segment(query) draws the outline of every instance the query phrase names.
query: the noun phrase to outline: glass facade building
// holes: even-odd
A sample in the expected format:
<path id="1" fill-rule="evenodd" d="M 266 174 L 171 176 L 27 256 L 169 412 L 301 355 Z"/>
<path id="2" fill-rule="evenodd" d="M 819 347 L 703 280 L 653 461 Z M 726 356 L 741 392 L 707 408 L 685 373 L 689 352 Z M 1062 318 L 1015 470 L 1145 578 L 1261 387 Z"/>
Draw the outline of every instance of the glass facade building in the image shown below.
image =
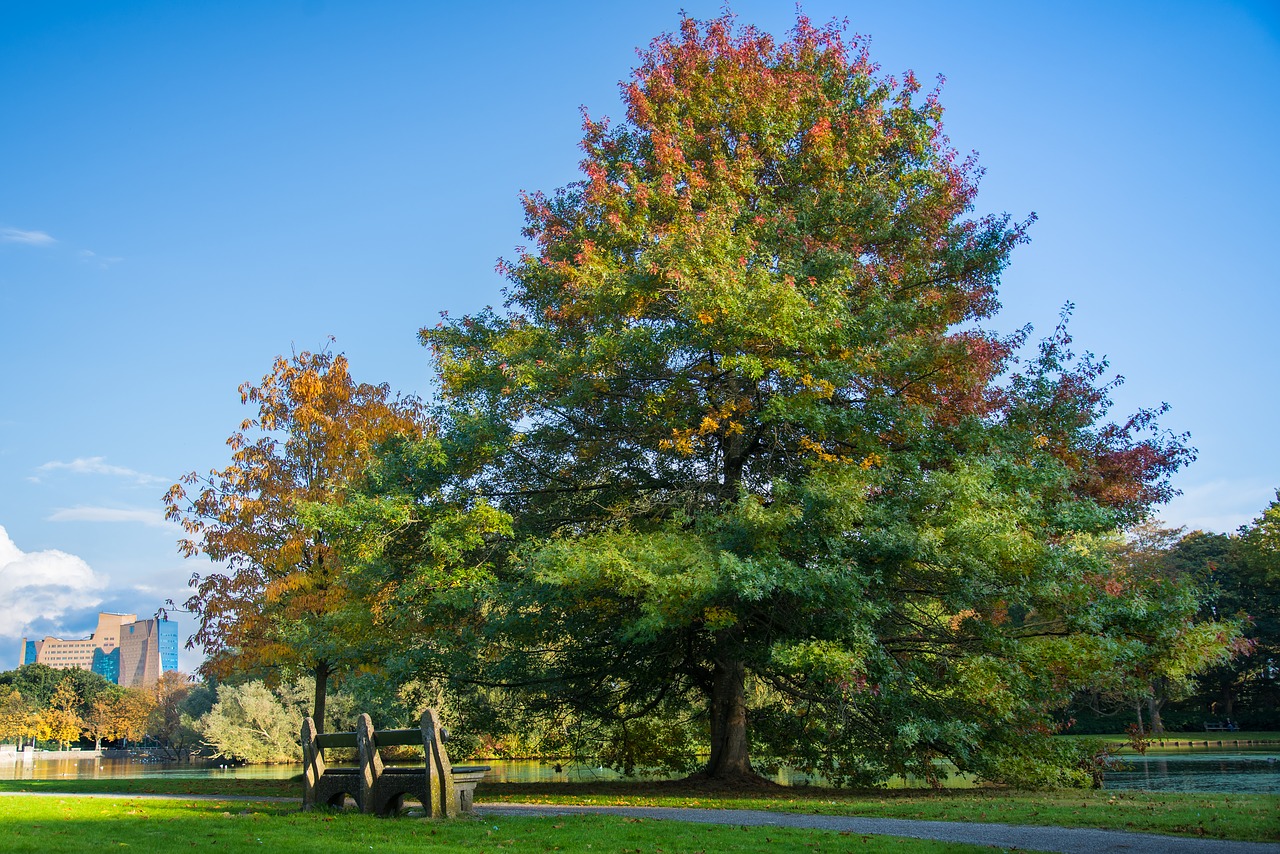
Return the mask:
<path id="1" fill-rule="evenodd" d="M 97 673 L 110 681 L 125 687 L 148 687 L 157 683 L 162 673 L 178 670 L 178 631 L 176 622 L 165 619 L 138 620 L 135 614 L 104 613 L 99 614 L 97 630 L 86 639 L 66 639 L 47 637 L 41 640 L 23 639 L 20 664 L 39 663 L 56 668 L 79 668 Z"/>

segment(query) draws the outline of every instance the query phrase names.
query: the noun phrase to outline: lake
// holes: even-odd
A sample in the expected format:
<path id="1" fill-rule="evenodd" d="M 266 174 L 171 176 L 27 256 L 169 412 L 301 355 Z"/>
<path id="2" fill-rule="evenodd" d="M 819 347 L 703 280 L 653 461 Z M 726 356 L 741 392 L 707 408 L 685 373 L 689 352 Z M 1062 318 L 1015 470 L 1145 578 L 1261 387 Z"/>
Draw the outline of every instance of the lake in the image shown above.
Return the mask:
<path id="1" fill-rule="evenodd" d="M 1210 748 L 1150 751 L 1145 755 L 1124 755 L 1121 768 L 1106 773 L 1104 784 L 1106 789 L 1182 792 L 1226 792 L 1280 794 L 1280 753 L 1273 748 L 1237 749 Z"/>
<path id="2" fill-rule="evenodd" d="M 1123 755 L 1121 767 L 1107 773 L 1104 782 L 1105 789 L 1190 792 L 1226 792 L 1280 794 L 1280 750 L 1273 746 L 1262 748 L 1193 748 L 1150 750 L 1146 756 Z M 301 773 L 301 765 L 257 766 L 230 766 L 216 762 L 179 763 L 151 762 L 134 759 L 102 759 L 87 757 L 28 762 L 20 760 L 0 762 L 0 779 L 94 779 L 158 777 L 175 778 L 210 777 L 284 779 Z M 565 781 L 584 782 L 622 779 L 619 774 L 608 769 L 565 765 L 558 772 L 556 764 L 527 759 L 520 761 L 482 760 L 493 767 L 487 779 L 492 782 L 542 782 Z M 772 779 L 787 786 L 819 782 L 802 774 L 783 772 Z M 894 780 L 892 788 L 923 787 L 923 780 Z M 950 785 L 962 787 L 972 784 L 962 778 L 952 778 Z"/>

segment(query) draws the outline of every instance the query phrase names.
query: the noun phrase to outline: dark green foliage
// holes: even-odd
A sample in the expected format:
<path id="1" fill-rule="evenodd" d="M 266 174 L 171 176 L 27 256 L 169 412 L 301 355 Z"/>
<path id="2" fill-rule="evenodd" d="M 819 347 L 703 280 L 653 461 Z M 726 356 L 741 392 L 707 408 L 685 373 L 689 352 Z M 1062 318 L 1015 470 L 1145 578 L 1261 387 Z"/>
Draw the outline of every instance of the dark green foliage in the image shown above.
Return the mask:
<path id="1" fill-rule="evenodd" d="M 36 708 L 46 708 L 59 684 L 68 679 L 81 703 L 78 708 L 80 714 L 86 714 L 100 692 L 117 687 L 97 673 L 76 668 L 58 669 L 37 663 L 31 663 L 10 671 L 0 672 L 0 691 L 16 688 L 22 697 Z"/>

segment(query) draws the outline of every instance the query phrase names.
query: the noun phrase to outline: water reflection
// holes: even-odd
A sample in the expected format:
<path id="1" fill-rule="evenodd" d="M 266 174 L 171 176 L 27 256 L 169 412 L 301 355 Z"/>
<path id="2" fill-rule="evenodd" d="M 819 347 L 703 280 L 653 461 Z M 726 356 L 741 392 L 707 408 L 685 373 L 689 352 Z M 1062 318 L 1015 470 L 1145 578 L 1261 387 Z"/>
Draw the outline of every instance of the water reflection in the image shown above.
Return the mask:
<path id="1" fill-rule="evenodd" d="M 147 778 L 163 777 L 174 779 L 187 779 L 217 776 L 238 777 L 261 779 L 286 779 L 301 772 L 301 765 L 249 766 L 228 765 L 225 761 L 163 762 L 132 758 L 128 759 L 84 757 L 28 761 L 0 761 L 0 779 L 17 780 Z"/>
<path id="2" fill-rule="evenodd" d="M 1219 792 L 1278 794 L 1280 790 L 1280 755 L 1257 751 L 1217 751 L 1213 752 L 1150 753 L 1145 756 L 1124 756 L 1122 769 L 1106 773 L 1104 784 L 1106 789 L 1184 792 Z"/>

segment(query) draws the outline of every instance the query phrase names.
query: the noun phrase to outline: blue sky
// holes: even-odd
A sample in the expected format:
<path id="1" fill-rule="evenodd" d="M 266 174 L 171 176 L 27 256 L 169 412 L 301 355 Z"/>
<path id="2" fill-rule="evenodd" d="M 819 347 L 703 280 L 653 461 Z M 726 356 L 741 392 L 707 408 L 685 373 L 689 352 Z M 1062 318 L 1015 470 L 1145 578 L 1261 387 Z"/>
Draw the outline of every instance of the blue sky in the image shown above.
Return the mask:
<path id="1" fill-rule="evenodd" d="M 494 263 L 520 243 L 519 190 L 553 189 L 577 179 L 580 108 L 621 119 L 617 85 L 635 65 L 635 48 L 678 25 L 680 8 L 701 19 L 719 14 L 721 2 L 454 3 L 305 0 L 270 2 L 0 2 L 0 520 L 0 669 L 15 665 L 22 634 L 88 634 L 98 608 L 150 615 L 167 598 L 182 599 L 194 565 L 175 552 L 176 530 L 162 521 L 160 495 L 183 472 L 226 465 L 225 439 L 245 415 L 235 388 L 266 373 L 275 355 L 336 340 L 357 378 L 430 397 L 432 369 L 414 334 L 445 309 L 455 315 L 502 302 Z M 976 150 L 985 169 L 977 211 L 1040 216 L 1004 278 L 996 329 L 1050 331 L 1064 302 L 1077 304 L 1072 328 L 1078 347 L 1106 356 L 1127 382 L 1116 394 L 1116 416 L 1167 400 L 1166 427 L 1189 432 L 1201 458 L 1175 480 L 1184 494 L 1159 512 L 1168 523 L 1228 532 L 1259 513 L 1279 486 L 1276 319 L 1280 317 L 1277 265 L 1280 7 L 1271 2 L 1082 2 L 1070 4 L 806 2 L 804 11 L 817 22 L 846 17 L 887 72 L 944 75 L 948 133 L 961 152 Z M 739 19 L 781 35 L 795 19 L 792 2 L 735 2 Z"/>

